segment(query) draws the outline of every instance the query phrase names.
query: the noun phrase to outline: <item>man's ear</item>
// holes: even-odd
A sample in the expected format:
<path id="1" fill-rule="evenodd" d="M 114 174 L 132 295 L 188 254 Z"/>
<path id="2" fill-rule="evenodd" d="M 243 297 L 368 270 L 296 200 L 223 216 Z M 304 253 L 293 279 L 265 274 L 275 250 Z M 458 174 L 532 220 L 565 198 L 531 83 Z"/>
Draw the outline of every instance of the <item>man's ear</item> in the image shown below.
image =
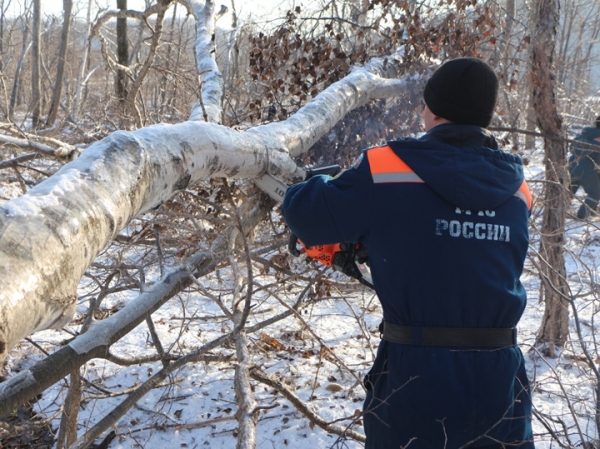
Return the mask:
<path id="1" fill-rule="evenodd" d="M 433 119 L 436 124 L 449 123 L 451 123 L 451 121 L 443 117 L 436 115 L 432 113 Z"/>

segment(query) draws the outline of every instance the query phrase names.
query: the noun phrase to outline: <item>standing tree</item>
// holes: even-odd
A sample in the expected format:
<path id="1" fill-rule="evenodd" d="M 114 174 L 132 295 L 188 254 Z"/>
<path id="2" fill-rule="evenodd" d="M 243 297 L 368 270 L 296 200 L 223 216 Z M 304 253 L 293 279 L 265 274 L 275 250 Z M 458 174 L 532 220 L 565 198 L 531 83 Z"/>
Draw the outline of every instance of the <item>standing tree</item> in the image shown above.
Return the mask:
<path id="1" fill-rule="evenodd" d="M 173 44 L 175 37 L 177 14 L 177 8 L 178 4 L 176 2 L 173 8 L 173 13 L 170 25 L 169 37 L 167 43 L 167 47 L 165 59 L 165 65 L 169 66 L 173 63 L 172 54 Z M 166 70 L 162 77 L 158 88 L 159 90 L 157 101 L 160 101 L 160 113 L 163 113 L 166 108 L 167 96 L 167 88 L 169 76 Z"/>
<path id="2" fill-rule="evenodd" d="M 131 78 L 131 82 L 127 84 L 125 99 L 125 103 L 123 103 L 123 98 L 119 97 L 120 102 L 124 105 L 124 110 L 130 113 L 133 113 L 136 125 L 140 128 L 144 123 L 144 118 L 141 111 L 137 108 L 136 101 L 143 83 L 153 66 L 157 51 L 158 46 L 162 36 L 163 22 L 166 12 L 171 4 L 171 0 L 161 0 L 154 5 L 150 6 L 143 12 L 129 10 L 109 11 L 99 18 L 93 28 L 92 35 L 98 37 L 102 46 L 102 52 L 110 68 L 117 74 L 122 70 L 127 77 Z M 118 60 L 116 64 L 112 57 L 108 55 L 108 46 L 105 38 L 101 32 L 101 28 L 105 23 L 114 18 L 127 20 L 128 17 L 143 21 L 151 30 L 151 34 L 150 43 L 147 56 L 145 60 L 135 72 L 125 65 L 120 62 L 120 55 L 117 55 Z M 154 22 L 154 27 L 148 22 L 149 17 L 156 14 L 156 18 Z"/>
<path id="3" fill-rule="evenodd" d="M 71 22 L 71 17 L 73 4 L 73 0 L 63 0 L 63 24 L 59 52 L 56 79 L 51 104 L 46 122 L 46 126 L 52 126 L 56 120 L 61 98 L 64 75 L 64 71 L 66 62 L 66 56 L 68 45 Z"/>
<path id="4" fill-rule="evenodd" d="M 127 17 L 119 17 L 116 22 L 117 44 L 117 58 L 118 64 L 122 67 L 118 67 L 116 77 L 116 93 L 118 98 L 121 103 L 125 102 L 127 98 L 127 75 L 125 67 L 127 67 L 129 63 L 129 52 L 127 34 Z M 117 8 L 122 11 L 127 11 L 127 0 L 117 0 Z"/>
<path id="5" fill-rule="evenodd" d="M 597 52 L 598 38 L 600 31 L 600 4 L 583 0 L 568 0 L 562 3 L 563 14 L 559 26 L 556 56 L 556 79 L 564 91 L 563 95 L 567 98 L 572 99 L 574 95 L 579 94 L 584 98 L 595 94 L 595 83 L 591 79 L 598 76 L 593 69 L 597 62 L 594 56 Z M 570 114 L 575 113 L 579 106 L 578 102 L 566 101 L 563 106 L 565 113 Z"/>
<path id="6" fill-rule="evenodd" d="M 32 118 L 32 126 L 35 130 L 39 126 L 41 115 L 41 80 L 40 76 L 41 56 L 40 50 L 41 30 L 41 0 L 33 0 L 33 24 L 32 63 L 32 92 L 31 96 Z"/>
<path id="7" fill-rule="evenodd" d="M 10 98 L 8 110 L 8 118 L 12 123 L 14 120 L 14 114 L 18 101 L 22 80 L 21 74 L 27 53 L 32 45 L 32 40 L 29 36 L 30 28 L 28 24 L 27 14 L 23 20 L 23 28 L 22 47 L 19 59 L 16 66 Z"/>
<path id="8" fill-rule="evenodd" d="M 566 167 L 566 143 L 560 139 L 561 135 L 562 120 L 557 110 L 555 94 L 555 81 L 553 64 L 557 29 L 559 18 L 559 0 L 536 0 L 533 5 L 532 13 L 534 18 L 531 43 L 531 77 L 534 108 L 538 127 L 544 135 L 545 153 L 545 170 L 546 176 L 543 223 L 541 232 L 540 263 L 544 298 L 546 306 L 541 328 L 538 335 L 538 343 L 548 343 L 550 355 L 554 357 L 554 345 L 563 346 L 568 336 L 568 286 L 566 276 L 564 253 L 564 240 L 566 212 L 568 208 L 568 175 Z"/>
<path id="9" fill-rule="evenodd" d="M 71 119 L 76 122 L 77 122 L 80 113 L 83 100 L 85 96 L 84 91 L 88 76 L 84 79 L 86 71 L 89 65 L 90 48 L 89 41 L 91 34 L 91 16 L 92 0 L 88 0 L 85 31 L 83 42 L 85 42 L 82 52 L 82 57 L 79 63 L 76 82 L 74 103 L 71 112 Z"/>
<path id="10" fill-rule="evenodd" d="M 6 1 L 2 0 L 0 2 L 0 71 L 4 72 L 4 66 L 3 59 L 5 47 L 4 43 L 5 35 L 4 37 L 5 31 L 6 14 L 11 5 L 12 1 L 10 0 Z"/>

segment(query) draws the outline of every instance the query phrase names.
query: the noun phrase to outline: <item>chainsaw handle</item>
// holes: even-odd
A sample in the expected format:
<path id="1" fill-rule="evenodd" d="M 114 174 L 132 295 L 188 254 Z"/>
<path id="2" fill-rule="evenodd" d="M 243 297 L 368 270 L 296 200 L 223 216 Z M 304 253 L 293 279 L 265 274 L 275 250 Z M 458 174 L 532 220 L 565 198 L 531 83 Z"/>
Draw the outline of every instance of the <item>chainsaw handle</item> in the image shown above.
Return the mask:
<path id="1" fill-rule="evenodd" d="M 298 257 L 300 256 L 301 252 L 297 247 L 297 244 L 299 240 L 297 236 L 291 232 L 288 244 L 288 250 L 293 256 Z"/>
<path id="2" fill-rule="evenodd" d="M 305 181 L 316 175 L 326 175 L 335 176 L 341 172 L 341 167 L 338 165 L 329 165 L 331 166 L 320 167 L 306 170 Z"/>

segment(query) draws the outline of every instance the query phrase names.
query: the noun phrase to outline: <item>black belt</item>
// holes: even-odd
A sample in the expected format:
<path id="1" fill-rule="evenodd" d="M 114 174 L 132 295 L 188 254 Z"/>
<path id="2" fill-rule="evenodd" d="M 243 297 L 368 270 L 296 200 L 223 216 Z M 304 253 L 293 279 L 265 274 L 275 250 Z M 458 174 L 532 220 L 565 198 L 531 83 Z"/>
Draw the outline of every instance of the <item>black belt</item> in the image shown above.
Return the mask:
<path id="1" fill-rule="evenodd" d="M 382 334 L 382 339 L 394 343 L 408 345 L 431 346 L 458 347 L 484 347 L 488 348 L 493 347 L 507 347 L 517 345 L 516 328 L 452 328 L 430 327 L 403 326 L 383 321 L 379 327 Z"/>

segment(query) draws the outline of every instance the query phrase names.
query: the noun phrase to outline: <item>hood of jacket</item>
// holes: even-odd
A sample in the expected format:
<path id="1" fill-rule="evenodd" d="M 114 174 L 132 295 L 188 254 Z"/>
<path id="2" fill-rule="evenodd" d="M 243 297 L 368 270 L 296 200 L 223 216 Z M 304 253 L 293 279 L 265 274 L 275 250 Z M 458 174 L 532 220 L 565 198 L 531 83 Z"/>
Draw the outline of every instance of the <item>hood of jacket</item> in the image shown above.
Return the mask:
<path id="1" fill-rule="evenodd" d="M 600 128 L 592 127 L 584 127 L 581 132 L 580 137 L 576 140 L 583 140 L 588 142 L 591 143 L 599 144 L 599 142 L 595 139 L 600 137 Z"/>
<path id="2" fill-rule="evenodd" d="M 398 156 L 433 190 L 451 204 L 465 210 L 492 210 L 510 199 L 520 187 L 524 179 L 523 164 L 520 157 L 499 150 L 495 139 L 485 129 L 475 126 L 449 123 L 436 126 L 418 139 L 403 139 L 388 143 Z"/>

